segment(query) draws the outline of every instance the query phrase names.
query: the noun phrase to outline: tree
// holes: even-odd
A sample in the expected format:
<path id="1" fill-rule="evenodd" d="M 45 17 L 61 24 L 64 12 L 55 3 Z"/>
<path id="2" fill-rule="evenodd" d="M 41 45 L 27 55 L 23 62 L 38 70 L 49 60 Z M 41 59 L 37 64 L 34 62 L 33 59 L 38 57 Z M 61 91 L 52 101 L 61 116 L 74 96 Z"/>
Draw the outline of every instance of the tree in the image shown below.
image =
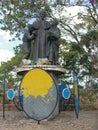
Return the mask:
<path id="1" fill-rule="evenodd" d="M 80 64 L 91 73 L 92 69 L 95 72 L 96 69 L 98 69 L 98 61 L 97 57 L 95 53 L 95 48 L 98 49 L 97 41 L 97 37 L 98 33 L 97 34 L 98 22 L 98 12 L 96 6 L 97 8 L 98 1 L 90 0 L 86 1 L 78 0 L 78 2 L 71 3 L 73 2 L 69 1 L 64 2 L 63 0 L 54 0 L 51 5 L 49 1 L 50 0 L 44 1 L 46 0 L 36 0 L 38 1 L 32 0 L 6 0 L 0 2 L 0 12 L 2 16 L 0 22 L 1 20 L 1 29 L 9 30 L 11 34 L 15 33 L 17 35 L 14 37 L 19 37 L 22 32 L 24 32 L 24 29 L 27 25 L 30 20 L 36 16 L 37 18 L 39 14 L 35 13 L 38 12 L 40 8 L 45 8 L 48 12 L 49 17 L 54 18 L 58 18 L 60 24 L 60 28 L 62 33 L 62 36 L 64 36 L 66 40 L 67 44 L 62 44 L 61 52 L 61 56 L 65 61 L 65 57 L 67 62 L 66 66 L 65 67 L 69 68 L 71 71 L 72 65 L 75 67 L 77 62 L 77 67 Z M 79 7 L 82 11 L 79 11 L 77 14 L 73 15 L 67 13 L 67 9 L 72 7 L 72 5 L 75 9 L 75 7 Z M 72 51 L 67 52 L 64 50 L 67 48 Z M 93 37 L 96 35 L 96 38 Z M 70 63 L 72 62 L 73 64 Z"/>
<path id="2" fill-rule="evenodd" d="M 14 49 L 15 55 L 10 61 L 4 62 L 1 64 L 0 69 L 1 74 L 0 75 L 0 80 L 3 80 L 4 76 L 4 69 L 6 72 L 6 77 L 10 83 L 11 81 L 13 85 L 15 81 L 20 79 L 17 78 L 19 77 L 15 78 L 14 78 L 11 72 L 12 71 L 16 71 L 15 68 L 19 66 L 21 63 L 23 55 L 22 46 L 23 45 L 18 45 L 20 46 L 16 46 Z"/>
<path id="3" fill-rule="evenodd" d="M 43 6 L 44 6 L 44 1 L 42 0 L 36 0 L 38 1 L 32 0 L 20 0 L 22 1 L 18 0 L 7 0 L 3 1 L 0 1 L 0 13 L 2 17 L 0 17 L 0 19 L 1 29 L 5 30 L 9 30 L 12 36 L 13 32 L 15 35 L 15 37 L 20 38 L 20 34 L 24 32 L 24 28 L 27 26 L 28 22 L 29 21 L 33 18 L 35 17 L 35 13 Z M 46 11 L 48 8 L 47 3 L 46 5 Z"/>

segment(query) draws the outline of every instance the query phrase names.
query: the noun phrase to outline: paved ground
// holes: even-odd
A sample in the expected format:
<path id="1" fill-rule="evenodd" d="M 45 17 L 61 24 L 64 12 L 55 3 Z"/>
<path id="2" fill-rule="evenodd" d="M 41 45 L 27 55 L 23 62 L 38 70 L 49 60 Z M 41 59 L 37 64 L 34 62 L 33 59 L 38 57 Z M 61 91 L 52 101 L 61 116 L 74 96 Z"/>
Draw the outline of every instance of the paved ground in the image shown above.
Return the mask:
<path id="1" fill-rule="evenodd" d="M 50 120 L 45 120 L 41 121 L 39 125 L 38 125 L 37 121 L 35 121 L 31 119 L 26 118 L 23 112 L 15 111 L 6 111 L 5 114 L 5 119 L 3 119 L 2 114 L 2 112 L 0 112 L 0 130 L 98 130 L 98 111 L 80 111 L 79 118 L 80 119 L 76 119 L 75 114 L 75 113 L 71 111 L 72 112 L 67 112 L 67 111 L 60 113 L 59 116 L 54 119 Z"/>

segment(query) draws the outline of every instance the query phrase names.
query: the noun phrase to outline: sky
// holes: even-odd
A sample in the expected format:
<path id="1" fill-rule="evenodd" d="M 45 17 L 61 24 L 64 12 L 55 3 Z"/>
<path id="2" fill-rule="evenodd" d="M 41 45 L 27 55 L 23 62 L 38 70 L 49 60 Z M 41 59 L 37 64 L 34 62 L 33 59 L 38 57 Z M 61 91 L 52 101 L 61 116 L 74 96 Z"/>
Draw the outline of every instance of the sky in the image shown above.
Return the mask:
<path id="1" fill-rule="evenodd" d="M 10 31 L 6 31 L 0 30 L 0 65 L 1 63 L 1 62 L 5 62 L 9 60 L 14 56 L 14 52 L 13 47 L 18 46 L 16 45 L 22 44 L 22 41 L 18 41 L 18 40 L 12 42 L 8 40 L 12 39 L 11 38 L 11 36 L 9 32 Z M 76 6 L 73 7 L 68 9 L 70 14 L 71 12 L 73 16 L 75 14 L 81 9 L 78 7 L 74 7 Z"/>
<path id="2" fill-rule="evenodd" d="M 11 38 L 11 36 L 9 32 L 10 31 L 6 31 L 0 30 L 0 65 L 1 63 L 1 62 L 5 62 L 9 60 L 14 56 L 14 52 L 13 47 L 17 46 L 17 45 L 21 44 L 21 41 L 17 41 L 19 40 L 11 42 L 9 41 Z"/>

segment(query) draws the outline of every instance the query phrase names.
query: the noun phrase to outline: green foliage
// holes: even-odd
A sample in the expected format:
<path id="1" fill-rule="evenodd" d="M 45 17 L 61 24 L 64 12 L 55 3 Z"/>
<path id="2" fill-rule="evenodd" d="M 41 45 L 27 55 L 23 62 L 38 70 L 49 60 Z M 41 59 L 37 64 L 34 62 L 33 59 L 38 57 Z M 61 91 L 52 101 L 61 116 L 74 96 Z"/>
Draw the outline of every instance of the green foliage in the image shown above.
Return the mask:
<path id="1" fill-rule="evenodd" d="M 0 67 L 0 73 L 1 71 L 0 76 L 0 80 L 3 80 L 4 76 L 4 69 L 6 72 L 6 77 L 10 83 L 11 82 L 14 83 L 14 81 L 18 80 L 14 78 L 12 74 L 9 73 L 14 69 L 16 68 L 14 67 L 17 67 L 21 64 L 23 55 L 22 49 L 22 45 L 18 45 L 20 46 L 16 46 L 16 48 L 14 48 L 15 52 L 15 56 L 9 61 L 2 63 Z"/>
<path id="2" fill-rule="evenodd" d="M 98 13 L 96 10 L 96 3 L 90 6 L 88 6 L 84 4 L 79 0 L 77 3 L 78 6 L 85 7 L 86 10 L 85 13 L 81 12 L 77 13 L 74 17 L 70 13 L 68 16 L 61 12 L 66 12 L 66 3 L 65 1 L 65 5 L 60 2 L 62 1 L 58 0 L 55 2 L 56 6 L 52 6 L 49 4 L 44 0 L 20 0 L 5 0 L 1 2 L 0 3 L 0 11 L 1 15 L 0 19 L 1 29 L 5 30 L 9 30 L 11 34 L 15 33 L 16 35 L 14 38 L 18 37 L 19 39 L 20 33 L 24 32 L 24 29 L 27 25 L 29 21 L 30 20 L 35 17 L 35 13 L 39 13 L 38 12 L 41 8 L 45 8 L 48 12 L 53 18 L 57 17 L 59 21 L 61 32 L 64 36 L 66 38 L 70 35 L 70 39 L 67 43 L 67 40 L 61 39 L 60 40 L 60 53 L 59 51 L 60 58 L 60 62 L 63 67 L 67 69 L 67 73 L 64 77 L 70 77 L 71 74 L 74 69 L 78 71 L 78 73 L 82 76 L 78 77 L 82 80 L 83 80 L 83 76 L 87 74 L 93 76 L 94 72 L 96 74 L 95 78 L 96 77 L 98 73 L 98 68 L 96 69 L 94 68 L 95 62 L 96 60 L 96 63 L 98 58 L 97 58 L 96 54 L 94 54 L 95 47 L 98 48 L 97 46 L 98 42 L 98 18 Z M 22 57 L 23 53 L 21 47 L 16 47 L 15 50 L 15 57 L 6 63 L 2 63 L 2 67 L 0 67 L 0 70 L 2 73 L 5 67 L 9 72 L 13 67 L 14 66 L 18 66 L 21 62 Z M 78 18 L 76 19 L 81 21 L 77 24 L 76 22 L 72 23 L 73 18 Z"/>
<path id="3" fill-rule="evenodd" d="M 65 39 L 62 39 L 60 44 L 62 45 L 60 49 L 60 57 L 62 57 L 63 61 L 64 61 L 62 65 L 67 69 L 74 70 L 77 62 L 78 60 L 79 49 L 81 49 L 73 42 L 67 43 L 67 42 L 63 40 Z"/>
<path id="4" fill-rule="evenodd" d="M 80 105 L 80 109 L 85 110 L 95 110 L 96 109 L 95 106 L 95 102 L 97 98 L 95 93 L 91 90 L 87 89 L 80 89 L 80 102 L 79 100 Z"/>
<path id="5" fill-rule="evenodd" d="M 79 84 L 79 88 L 82 88 L 86 87 L 85 83 L 85 78 L 87 75 L 87 81 L 88 87 L 98 88 L 98 83 L 92 83 L 92 80 L 95 80 L 96 77 L 98 77 L 98 64 L 96 69 L 94 66 L 97 61 L 98 57 L 94 52 L 95 48 L 98 48 L 98 12 L 96 7 L 98 3 L 98 0 L 96 0 L 94 4 L 90 6 L 85 6 L 87 10 L 87 12 L 83 13 L 84 12 L 80 12 L 74 16 L 62 14 L 63 11 L 66 12 L 66 3 L 65 1 L 65 5 L 60 2 L 62 1 L 58 0 L 56 1 L 55 6 L 51 6 L 44 0 L 4 0 L 1 2 L 0 0 L 0 28 L 6 31 L 10 31 L 11 35 L 15 33 L 15 35 L 14 39 L 19 38 L 21 33 L 24 33 L 24 28 L 27 27 L 28 22 L 33 18 L 39 16 L 35 13 L 38 13 L 41 8 L 45 8 L 49 15 L 54 18 L 56 17 L 58 18 L 60 27 L 62 34 L 64 34 L 65 39 L 60 38 L 60 49 L 59 53 L 60 57 L 60 62 L 62 66 L 66 69 L 66 73 L 60 77 L 63 79 L 62 82 L 67 84 L 68 85 L 73 85 L 72 74 L 75 69 L 78 73 Z M 23 45 L 18 46 L 14 48 L 15 55 L 10 61 L 2 63 L 0 67 L 0 80 L 3 80 L 4 76 L 4 68 L 6 71 L 6 76 L 9 82 L 8 85 L 10 89 L 14 83 L 15 82 L 21 80 L 22 76 L 17 76 L 15 79 L 10 72 L 14 69 L 14 66 L 18 67 L 21 63 L 23 55 L 22 46 Z M 88 104 L 88 105 L 93 104 L 96 99 L 97 93 L 98 91 L 92 91 L 94 92 L 84 89 L 80 90 L 80 103 L 85 105 Z M 74 17 L 83 22 L 77 23 L 76 22 L 72 23 L 72 21 Z M 82 1 L 80 0 L 76 3 L 81 7 L 84 6 Z M 70 37 L 69 41 L 65 40 L 69 35 Z M 2 92 L 0 90 L 0 96 L 2 96 Z M 93 62 L 95 58 L 96 62 Z M 8 100 L 5 102 L 9 102 Z M 84 106 L 82 107 L 80 108 L 84 108 Z"/>
<path id="6" fill-rule="evenodd" d="M 81 44 L 82 43 L 88 47 L 92 46 L 91 45 L 91 44 L 96 45 L 98 43 L 96 43 L 98 40 L 98 31 L 94 30 L 91 31 L 87 33 L 87 34 L 82 36 L 81 40 Z"/>
<path id="7" fill-rule="evenodd" d="M 48 3 L 43 2 L 43 0 L 34 1 L 28 0 L 5 0 L 1 2 L 0 3 L 0 11 L 1 15 L 0 20 L 1 25 L 0 26 L 2 30 L 9 30 L 11 34 L 15 33 L 15 35 L 16 33 L 15 38 L 20 38 L 20 35 L 18 35 L 24 31 L 25 30 L 23 30 L 26 26 L 28 23 L 28 21 L 34 17 L 35 17 L 35 12 L 36 12 L 40 11 L 38 10 L 41 9 L 42 6 L 45 6 L 46 9 L 49 13 L 50 9 L 49 5 L 46 4 Z"/>

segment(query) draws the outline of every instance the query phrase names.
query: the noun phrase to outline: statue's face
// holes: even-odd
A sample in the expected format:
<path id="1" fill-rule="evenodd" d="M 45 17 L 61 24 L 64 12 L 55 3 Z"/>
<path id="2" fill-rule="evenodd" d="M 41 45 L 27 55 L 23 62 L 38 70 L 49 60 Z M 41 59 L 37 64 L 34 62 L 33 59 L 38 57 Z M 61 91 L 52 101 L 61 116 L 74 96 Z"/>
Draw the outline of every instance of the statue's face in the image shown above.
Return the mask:
<path id="1" fill-rule="evenodd" d="M 43 20 L 46 16 L 46 15 L 44 12 L 40 14 L 40 15 Z"/>
<path id="2" fill-rule="evenodd" d="M 46 13 L 43 9 L 40 13 L 40 16 L 43 20 L 46 16 Z"/>

